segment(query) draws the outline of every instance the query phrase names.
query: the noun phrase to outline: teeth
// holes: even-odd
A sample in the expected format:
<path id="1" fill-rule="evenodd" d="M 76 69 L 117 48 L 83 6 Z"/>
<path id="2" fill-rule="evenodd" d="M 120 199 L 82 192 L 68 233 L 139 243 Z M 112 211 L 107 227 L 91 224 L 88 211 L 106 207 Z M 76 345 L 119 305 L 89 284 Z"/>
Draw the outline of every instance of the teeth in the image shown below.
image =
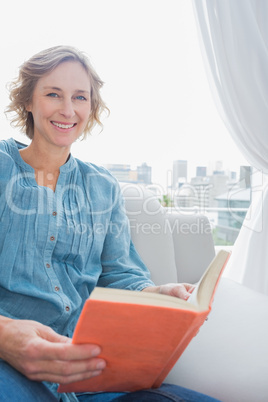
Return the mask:
<path id="1" fill-rule="evenodd" d="M 66 129 L 71 128 L 76 124 L 71 124 L 67 125 L 54 122 L 52 122 L 52 124 L 60 128 Z"/>

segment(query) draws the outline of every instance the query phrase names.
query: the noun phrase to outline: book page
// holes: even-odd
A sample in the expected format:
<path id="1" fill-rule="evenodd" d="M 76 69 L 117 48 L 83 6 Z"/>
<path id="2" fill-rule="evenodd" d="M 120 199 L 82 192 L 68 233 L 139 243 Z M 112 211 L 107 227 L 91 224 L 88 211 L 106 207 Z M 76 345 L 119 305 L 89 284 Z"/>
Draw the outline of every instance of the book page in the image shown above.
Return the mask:
<path id="1" fill-rule="evenodd" d="M 107 288 L 96 287 L 91 294 L 89 298 L 90 299 L 122 303 L 158 306 L 174 308 L 185 309 L 189 310 L 190 309 L 196 310 L 195 306 L 189 305 L 187 301 L 176 297 L 155 293 L 136 291 L 127 290 L 123 289 Z"/>
<path id="2" fill-rule="evenodd" d="M 192 304 L 196 306 L 198 306 L 197 294 L 199 285 L 200 284 L 200 280 L 196 285 L 195 288 L 187 300 L 187 302 Z"/>
<path id="3" fill-rule="evenodd" d="M 188 299 L 187 302 L 199 307 L 200 309 L 204 309 L 208 308 L 211 302 L 217 285 L 225 267 L 229 258 L 230 253 L 224 250 L 220 250 L 202 276 L 200 280 L 196 286 L 194 290 Z"/>

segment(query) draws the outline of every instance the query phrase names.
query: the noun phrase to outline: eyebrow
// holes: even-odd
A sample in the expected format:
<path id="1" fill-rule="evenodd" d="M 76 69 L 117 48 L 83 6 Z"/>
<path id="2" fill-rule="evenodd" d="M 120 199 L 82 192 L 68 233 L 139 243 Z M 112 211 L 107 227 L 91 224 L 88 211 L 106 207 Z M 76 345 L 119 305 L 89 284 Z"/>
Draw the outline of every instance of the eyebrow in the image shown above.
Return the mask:
<path id="1" fill-rule="evenodd" d="M 42 88 L 45 90 L 54 90 L 62 92 L 62 89 L 57 87 L 51 86 L 53 87 L 49 86 L 46 86 Z M 78 89 L 73 92 L 81 93 L 84 93 L 89 94 L 90 92 L 86 90 L 82 90 Z"/>

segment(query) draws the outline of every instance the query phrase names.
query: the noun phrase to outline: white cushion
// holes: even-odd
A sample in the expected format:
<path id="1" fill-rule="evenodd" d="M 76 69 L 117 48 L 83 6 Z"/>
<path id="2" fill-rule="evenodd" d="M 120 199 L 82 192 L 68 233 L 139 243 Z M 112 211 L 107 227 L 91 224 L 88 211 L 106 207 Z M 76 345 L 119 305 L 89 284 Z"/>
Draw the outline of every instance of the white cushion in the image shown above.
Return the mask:
<path id="1" fill-rule="evenodd" d="M 173 383 L 202 392 L 219 399 L 224 402 L 266 402 L 268 398 L 268 349 L 267 345 L 268 339 L 268 297 L 245 287 L 227 278 L 222 278 L 213 303 L 211 312 L 208 319 L 201 328 L 198 334 L 191 342 L 167 378 L 165 382 Z"/>
<path id="2" fill-rule="evenodd" d="M 126 212 L 130 222 L 131 234 L 132 240 L 139 254 L 151 273 L 153 282 L 158 285 L 170 282 L 177 282 L 177 279 L 172 232 L 165 230 L 165 226 L 166 214 L 165 210 L 161 205 L 157 197 L 151 191 L 140 185 L 130 184 L 121 184 L 121 188 L 125 203 Z"/>
<path id="3" fill-rule="evenodd" d="M 178 282 L 183 282 L 194 283 L 198 282 L 203 273 L 215 256 L 215 250 L 210 222 L 206 216 L 195 213 L 190 214 L 175 212 L 167 214 L 169 222 L 169 226 L 172 233 L 174 245 L 175 262 L 177 269 Z"/>

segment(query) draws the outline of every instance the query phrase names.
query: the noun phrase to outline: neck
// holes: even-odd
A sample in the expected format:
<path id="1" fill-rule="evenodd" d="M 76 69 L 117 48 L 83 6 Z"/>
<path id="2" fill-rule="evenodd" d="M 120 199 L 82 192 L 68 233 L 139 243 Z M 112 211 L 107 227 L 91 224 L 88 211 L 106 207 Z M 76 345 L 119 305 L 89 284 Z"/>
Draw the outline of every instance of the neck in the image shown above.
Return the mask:
<path id="1" fill-rule="evenodd" d="M 60 167 L 65 164 L 69 156 L 70 152 L 70 148 L 61 148 L 55 149 L 55 147 L 51 147 L 51 149 L 43 148 L 39 147 L 33 140 L 32 142 L 28 147 L 21 150 L 20 151 L 21 156 L 24 161 L 34 168 L 36 181 L 38 185 L 48 187 L 55 191 L 57 182 L 59 175 L 60 171 Z"/>
<path id="2" fill-rule="evenodd" d="M 70 148 L 59 148 L 55 149 L 55 147 L 41 147 L 33 140 L 28 147 L 21 150 L 20 151 L 21 156 L 24 160 L 27 163 L 31 166 L 36 170 L 41 171 L 45 171 L 53 173 L 54 172 L 59 171 L 60 167 L 65 164 L 69 156 L 70 152 Z"/>

